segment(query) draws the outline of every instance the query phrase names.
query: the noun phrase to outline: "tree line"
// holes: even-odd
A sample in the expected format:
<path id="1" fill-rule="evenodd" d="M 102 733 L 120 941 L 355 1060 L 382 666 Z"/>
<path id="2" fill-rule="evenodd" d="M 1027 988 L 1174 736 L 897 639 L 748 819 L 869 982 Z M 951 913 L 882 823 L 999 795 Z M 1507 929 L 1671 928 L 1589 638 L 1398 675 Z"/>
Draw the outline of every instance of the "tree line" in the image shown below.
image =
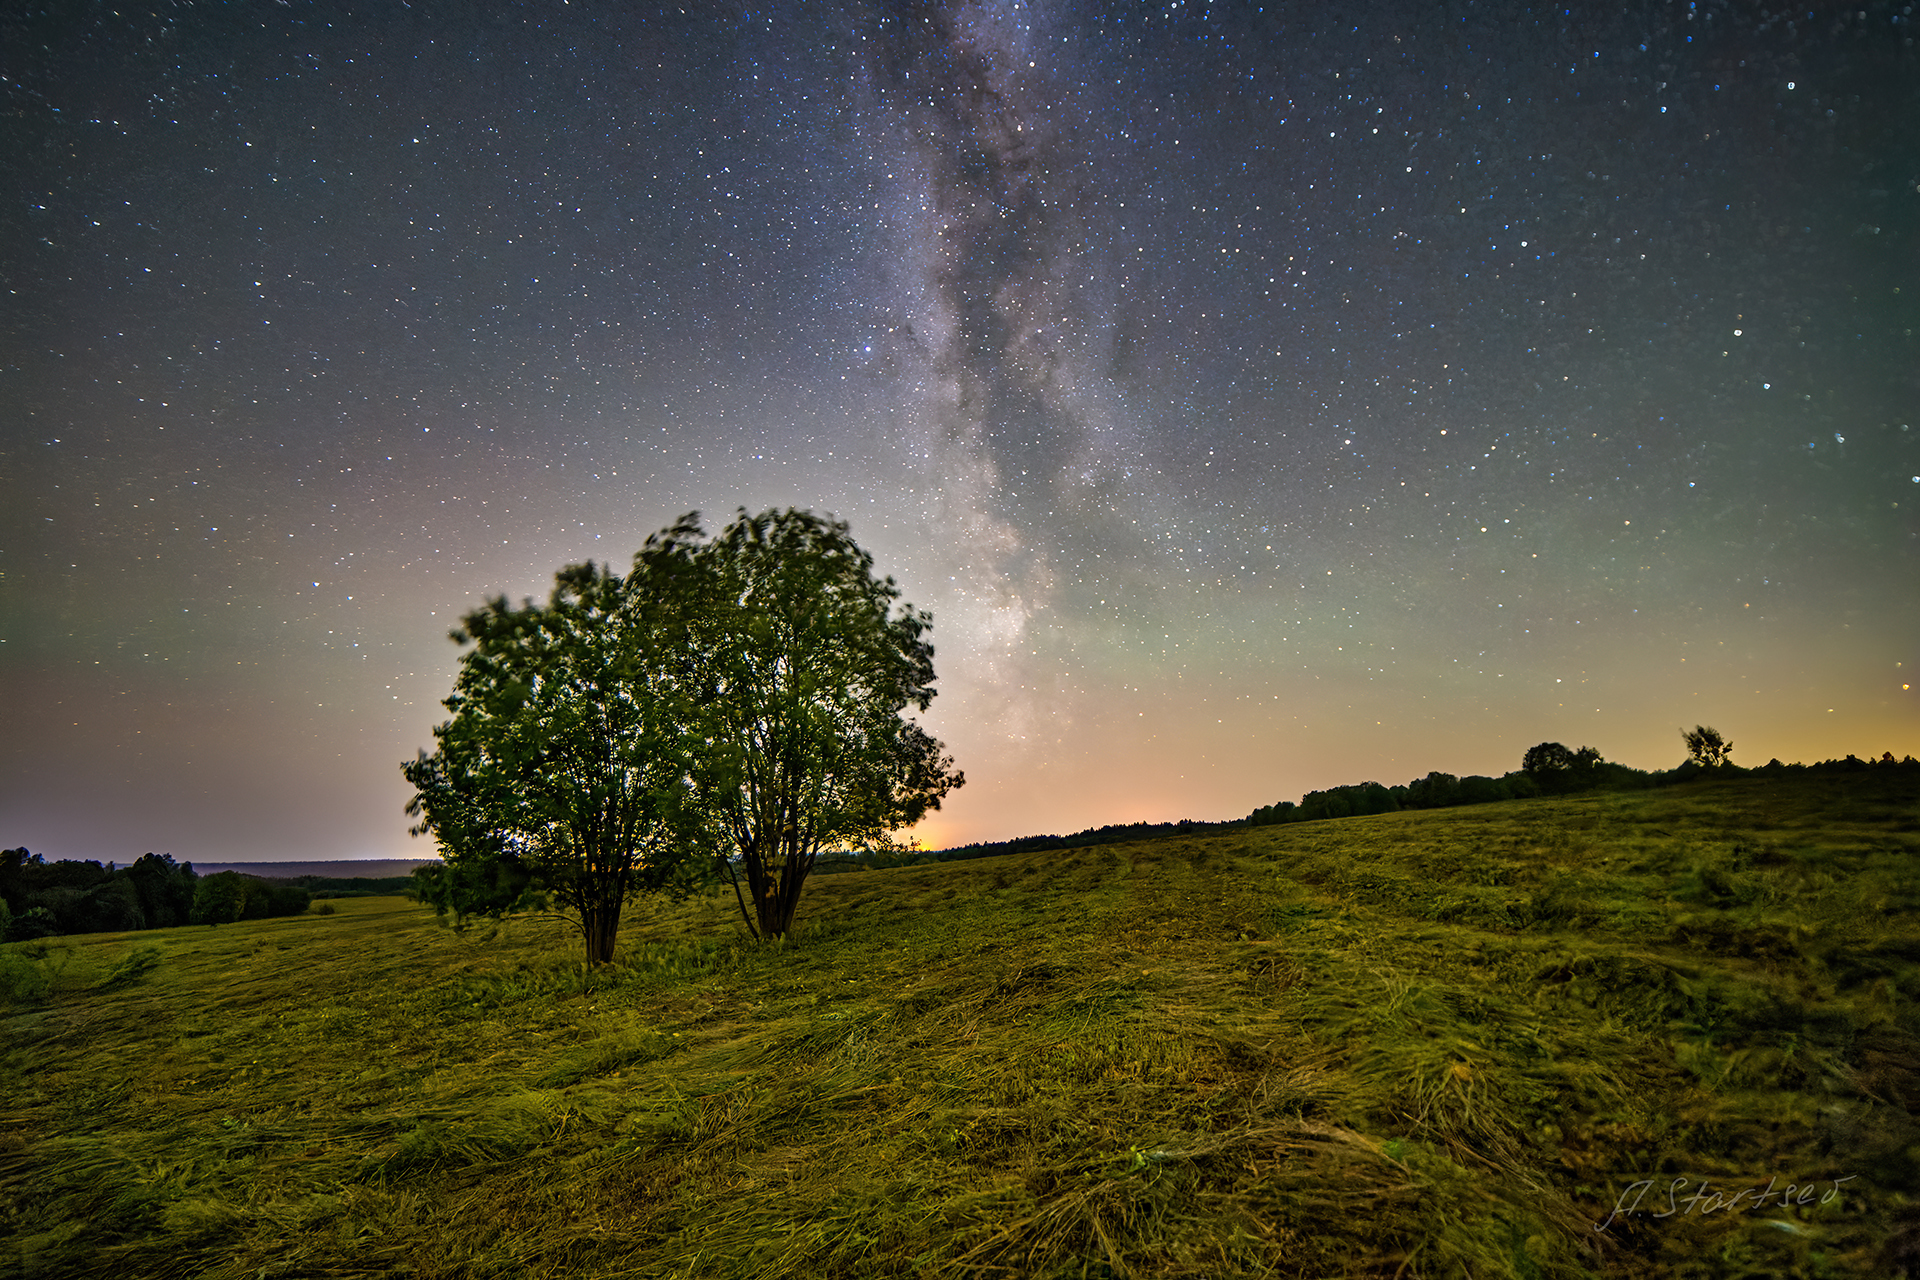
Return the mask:
<path id="1" fill-rule="evenodd" d="M 1306 793 L 1299 802 L 1280 802 L 1257 809 L 1245 819 L 1245 825 L 1257 826 L 1351 816 L 1490 803 L 1549 795 L 1564 795 L 1603 788 L 1626 789 L 1655 784 L 1656 775 L 1604 760 L 1596 749 L 1584 746 L 1575 751 L 1557 742 L 1544 742 L 1526 751 L 1520 768 L 1498 777 L 1479 775 L 1458 776 L 1437 770 L 1399 787 L 1367 782 Z"/>
<path id="2" fill-rule="evenodd" d="M 1812 765 L 1786 765 L 1776 759 L 1753 771 L 1731 763 L 1733 744 L 1711 726 L 1679 731 L 1687 750 L 1687 759 L 1673 769 L 1648 771 L 1605 760 L 1596 749 L 1584 745 L 1575 751 L 1558 742 L 1544 742 L 1527 750 L 1518 769 L 1497 777 L 1474 775 L 1463 777 L 1436 771 L 1402 786 L 1387 787 L 1373 781 L 1306 793 L 1299 802 L 1280 802 L 1257 809 L 1237 825 L 1260 826 L 1301 821 L 1569 795 L 1598 790 L 1634 790 L 1677 784 L 1705 776 L 1723 777 L 1799 770 L 1832 771 L 1883 766 L 1920 767 L 1911 757 L 1897 763 L 1889 753 L 1873 764 L 1853 756 Z"/>
<path id="3" fill-rule="evenodd" d="M 0 851 L 0 941 L 20 941 L 65 934 L 132 931 L 300 914 L 308 909 L 312 894 L 305 886 L 226 872 L 200 877 L 189 863 L 176 863 L 171 854 L 147 854 L 125 868 L 93 861 L 63 860 L 51 863 L 23 848 Z"/>
<path id="4" fill-rule="evenodd" d="M 649 538 L 625 574 L 590 562 L 561 569 L 548 601 L 512 606 L 503 595 L 467 616 L 451 638 L 465 649 L 434 749 L 404 764 L 415 834 L 435 837 L 444 862 L 415 872 L 418 895 L 455 920 L 551 904 L 564 908 L 581 932 L 590 964 L 610 961 L 628 900 L 651 892 L 677 897 L 718 880 L 730 884 L 747 929 L 758 938 L 780 938 L 790 929 L 806 878 L 823 855 L 897 852 L 892 833 L 915 823 L 965 780 L 943 747 L 904 712 L 927 709 L 934 695 L 930 615 L 899 601 L 894 579 L 878 577 L 845 523 L 789 508 L 747 514 L 709 538 L 694 513 Z"/>
<path id="5" fill-rule="evenodd" d="M 918 855 L 915 861 L 946 861 L 1042 850 L 1079 848 L 1103 844 L 1337 818 L 1577 794 L 1597 790 L 1630 790 L 1672 785 L 1701 778 L 1798 773 L 1839 773 L 1881 768 L 1920 769 L 1920 762 L 1910 756 L 1897 762 L 1889 752 L 1874 761 L 1852 756 L 1812 764 L 1784 764 L 1777 759 L 1752 770 L 1731 763 L 1732 744 L 1709 726 L 1681 731 L 1689 757 L 1674 769 L 1645 771 L 1605 760 L 1593 747 L 1570 749 L 1557 742 L 1541 743 L 1525 752 L 1520 768 L 1497 777 L 1471 775 L 1464 777 L 1436 771 L 1399 787 L 1367 782 L 1308 792 L 1298 802 L 1282 801 L 1257 808 L 1245 818 L 1214 822 L 1189 820 L 1156 824 L 1141 822 L 1092 828 L 1069 835 L 1032 835 L 999 842 L 982 842 Z"/>

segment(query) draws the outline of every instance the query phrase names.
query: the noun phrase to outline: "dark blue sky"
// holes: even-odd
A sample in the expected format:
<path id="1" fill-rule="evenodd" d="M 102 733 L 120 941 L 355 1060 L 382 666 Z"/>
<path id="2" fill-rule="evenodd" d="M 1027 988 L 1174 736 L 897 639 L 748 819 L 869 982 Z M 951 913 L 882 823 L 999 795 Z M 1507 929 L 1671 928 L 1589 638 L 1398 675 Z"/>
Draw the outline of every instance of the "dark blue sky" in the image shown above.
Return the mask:
<path id="1" fill-rule="evenodd" d="M 619 563 L 678 514 L 793 504 L 835 513 L 934 618 L 942 692 L 928 720 L 970 778 L 921 836 L 938 844 L 1141 819 L 1228 818 L 1327 784 L 1512 769 L 1528 745 L 1553 738 L 1646 768 L 1678 761 L 1680 725 L 1715 724 L 1745 762 L 1919 750 L 1920 508 L 1920 67 L 1909 4 L 1795 7 L 1680 2 L 1622 6 L 817 4 L 745 8 L 613 4 L 12 7 L 0 21 L 6 144 L 0 148 L 0 691 L 9 709 L 0 839 L 52 857 L 282 859 L 410 855 L 399 762 L 427 743 L 459 653 L 446 630 L 489 593 L 544 594 L 555 568 L 588 557 Z"/>

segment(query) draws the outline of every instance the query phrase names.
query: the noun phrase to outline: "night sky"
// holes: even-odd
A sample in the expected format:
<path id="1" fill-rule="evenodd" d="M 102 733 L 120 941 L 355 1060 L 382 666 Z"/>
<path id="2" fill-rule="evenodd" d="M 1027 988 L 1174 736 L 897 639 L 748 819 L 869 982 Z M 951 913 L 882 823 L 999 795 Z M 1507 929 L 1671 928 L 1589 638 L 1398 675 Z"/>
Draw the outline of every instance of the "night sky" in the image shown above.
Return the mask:
<path id="1" fill-rule="evenodd" d="M 1326 785 L 1512 770 L 1543 739 L 1649 769 L 1683 760 L 1680 727 L 1717 726 L 1745 764 L 1920 750 L 1920 57 L 1913 4 L 1621 3 L 979 4 L 292 4 L 7 5 L 0 20 L 0 702 L 5 720 L 0 844 L 123 864 L 151 850 L 199 861 L 431 856 L 407 831 L 400 763 L 429 744 L 460 653 L 446 632 L 488 595 L 544 596 L 558 567 L 592 557 L 624 567 L 647 534 L 696 509 L 717 529 L 741 507 L 834 512 L 934 622 L 940 694 L 927 718 L 969 780 L 915 835 L 933 847 L 1126 821 L 1230 818 Z"/>

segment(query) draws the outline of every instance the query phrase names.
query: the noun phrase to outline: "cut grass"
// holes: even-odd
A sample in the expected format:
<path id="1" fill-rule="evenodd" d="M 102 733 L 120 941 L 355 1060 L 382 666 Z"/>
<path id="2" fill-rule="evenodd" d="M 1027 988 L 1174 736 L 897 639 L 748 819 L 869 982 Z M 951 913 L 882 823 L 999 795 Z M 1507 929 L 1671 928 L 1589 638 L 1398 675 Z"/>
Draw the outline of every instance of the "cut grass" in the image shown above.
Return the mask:
<path id="1" fill-rule="evenodd" d="M 824 877 L 809 885 L 797 936 L 781 946 L 749 943 L 728 895 L 633 914 L 618 965 L 583 973 L 577 940 L 547 920 L 459 936 L 404 899 L 340 899 L 332 916 L 70 939 L 2 950 L 7 1094 L 0 1106 L 0 1274 L 151 1276 L 1833 1276 L 1890 1274 L 1916 1239 L 1919 933 L 1913 917 L 1916 787 L 1905 771 L 1875 771 L 1385 816 Z M 1775 1180 L 1766 1205 L 1684 1200 L 1702 1182 L 1726 1197 Z M 1643 1181 L 1640 1209 L 1594 1230 Z M 1788 1182 L 1820 1193 L 1806 1206 L 1777 1203 Z"/>

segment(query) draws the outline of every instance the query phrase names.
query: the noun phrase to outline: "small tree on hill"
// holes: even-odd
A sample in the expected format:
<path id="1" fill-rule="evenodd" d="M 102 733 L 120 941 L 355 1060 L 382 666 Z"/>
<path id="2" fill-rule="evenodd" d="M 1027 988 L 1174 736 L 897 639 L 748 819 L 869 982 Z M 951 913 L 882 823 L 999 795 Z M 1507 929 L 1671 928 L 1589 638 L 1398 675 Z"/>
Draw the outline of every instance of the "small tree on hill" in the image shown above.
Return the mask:
<path id="1" fill-rule="evenodd" d="M 1725 740 L 1717 730 L 1704 726 L 1697 726 L 1693 731 L 1681 730 L 1691 761 L 1705 768 L 1715 768 L 1729 763 L 1733 744 Z"/>

